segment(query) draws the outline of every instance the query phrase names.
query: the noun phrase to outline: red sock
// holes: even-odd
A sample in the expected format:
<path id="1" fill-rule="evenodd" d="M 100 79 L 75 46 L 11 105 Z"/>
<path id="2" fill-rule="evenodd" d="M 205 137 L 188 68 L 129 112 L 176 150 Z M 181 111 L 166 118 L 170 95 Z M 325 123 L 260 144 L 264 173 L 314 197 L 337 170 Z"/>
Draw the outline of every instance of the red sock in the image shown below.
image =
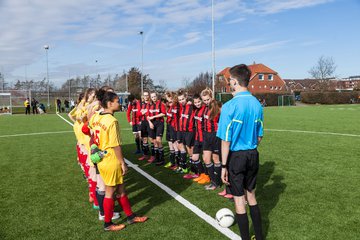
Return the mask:
<path id="1" fill-rule="evenodd" d="M 113 218 L 114 204 L 114 200 L 111 198 L 109 198 L 105 197 L 104 200 L 103 204 L 104 212 L 104 222 L 107 223 L 111 222 L 112 216 Z"/>
<path id="2" fill-rule="evenodd" d="M 100 205 L 98 203 L 98 201 L 96 197 L 96 192 L 97 182 L 90 180 L 91 181 L 90 190 L 89 188 L 90 192 L 90 196 L 93 198 L 94 202 L 93 202 L 95 206 L 96 206 Z"/>
<path id="3" fill-rule="evenodd" d="M 118 202 L 121 206 L 123 210 L 126 215 L 126 216 L 130 217 L 129 216 L 133 215 L 133 212 L 132 212 L 130 203 L 128 198 L 127 195 L 123 195 L 125 196 L 122 196 L 118 198 L 117 199 Z"/>

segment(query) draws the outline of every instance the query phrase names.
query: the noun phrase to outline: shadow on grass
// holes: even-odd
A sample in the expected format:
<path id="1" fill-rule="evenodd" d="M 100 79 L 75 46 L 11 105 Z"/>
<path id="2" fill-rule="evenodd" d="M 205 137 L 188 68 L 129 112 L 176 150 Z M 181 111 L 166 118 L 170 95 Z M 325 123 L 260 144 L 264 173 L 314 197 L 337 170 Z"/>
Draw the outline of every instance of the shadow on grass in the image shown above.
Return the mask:
<path id="1" fill-rule="evenodd" d="M 130 195 L 129 200 L 138 215 L 147 215 L 152 208 L 155 208 L 167 201 L 174 198 L 154 184 L 149 182 L 146 178 L 130 168 L 129 173 L 125 177 L 126 192 Z M 183 174 L 175 174 L 172 170 L 164 168 L 164 166 L 157 166 L 154 164 L 150 164 L 146 161 L 141 161 L 137 160 L 142 154 L 134 154 L 136 149 L 134 144 L 122 145 L 124 157 L 133 163 L 138 165 L 141 169 L 168 187 L 180 195 L 184 191 L 193 183 L 182 178 Z M 165 159 L 168 163 L 168 151 L 165 151 Z M 164 151 L 166 146 L 164 142 Z M 136 193 L 135 195 L 130 193 Z"/>
<path id="2" fill-rule="evenodd" d="M 260 166 L 259 174 L 258 177 L 256 190 L 257 196 L 257 200 L 261 209 L 262 220 L 263 226 L 263 233 L 266 238 L 270 227 L 269 215 L 276 206 L 279 200 L 281 194 L 285 191 L 286 185 L 283 181 L 284 177 L 280 175 L 273 175 L 275 168 L 275 162 L 269 161 L 271 162 L 266 162 Z"/>

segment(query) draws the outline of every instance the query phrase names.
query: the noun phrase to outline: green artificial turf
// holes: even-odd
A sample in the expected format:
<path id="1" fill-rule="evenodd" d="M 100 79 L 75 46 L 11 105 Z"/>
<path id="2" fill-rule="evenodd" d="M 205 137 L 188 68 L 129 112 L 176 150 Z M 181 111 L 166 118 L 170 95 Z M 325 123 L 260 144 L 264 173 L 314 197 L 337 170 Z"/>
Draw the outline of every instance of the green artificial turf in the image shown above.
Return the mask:
<path id="1" fill-rule="evenodd" d="M 151 218 L 147 223 L 130 225 L 123 231 L 115 233 L 103 232 L 102 224 L 97 218 L 97 213 L 88 202 L 87 185 L 76 162 L 75 139 L 71 126 L 54 114 L 34 116 L 15 115 L 11 116 L 0 116 L 0 141 L 2 155 L 0 163 L 0 239 L 227 239 L 225 236 L 175 200 L 169 195 L 135 171 L 131 169 L 125 178 L 130 200 L 134 211 L 141 215 L 146 215 Z M 262 215 L 264 232 L 267 239 L 354 239 L 359 236 L 360 212 L 359 202 L 360 168 L 359 160 L 360 156 L 360 105 L 339 105 L 335 106 L 291 107 L 274 107 L 264 108 L 265 136 L 259 148 L 261 165 L 258 177 L 257 196 Z M 162 167 L 158 167 L 136 160 L 138 156 L 133 154 L 135 146 L 130 128 L 123 113 L 116 113 L 117 117 L 120 121 L 124 155 L 128 159 L 208 214 L 214 217 L 217 210 L 224 207 L 234 210 L 233 203 L 216 195 L 220 190 L 208 192 L 201 186 L 188 180 Z M 273 129 L 353 134 L 358 136 L 343 136 L 312 133 L 278 132 Z M 60 131 L 64 133 L 6 137 L 1 136 L 17 134 Z M 239 235 L 238 227 L 235 225 L 230 228 Z"/>

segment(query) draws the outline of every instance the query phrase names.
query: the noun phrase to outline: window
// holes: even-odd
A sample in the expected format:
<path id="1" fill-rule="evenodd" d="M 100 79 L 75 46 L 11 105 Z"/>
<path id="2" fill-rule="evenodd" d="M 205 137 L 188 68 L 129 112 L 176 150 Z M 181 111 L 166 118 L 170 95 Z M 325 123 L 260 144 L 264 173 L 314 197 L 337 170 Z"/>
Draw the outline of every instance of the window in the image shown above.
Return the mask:
<path id="1" fill-rule="evenodd" d="M 264 87 L 265 88 L 267 88 L 266 84 Z"/>
<path id="2" fill-rule="evenodd" d="M 273 74 L 268 74 L 268 79 L 269 81 L 273 81 Z"/>
<path id="3" fill-rule="evenodd" d="M 273 86 L 270 86 L 270 90 L 273 90 Z"/>
<path id="4" fill-rule="evenodd" d="M 252 88 L 254 88 L 254 85 L 251 85 Z"/>
<path id="5" fill-rule="evenodd" d="M 260 81 L 264 80 L 264 74 L 259 74 L 258 76 L 259 80 L 262 80 Z"/>

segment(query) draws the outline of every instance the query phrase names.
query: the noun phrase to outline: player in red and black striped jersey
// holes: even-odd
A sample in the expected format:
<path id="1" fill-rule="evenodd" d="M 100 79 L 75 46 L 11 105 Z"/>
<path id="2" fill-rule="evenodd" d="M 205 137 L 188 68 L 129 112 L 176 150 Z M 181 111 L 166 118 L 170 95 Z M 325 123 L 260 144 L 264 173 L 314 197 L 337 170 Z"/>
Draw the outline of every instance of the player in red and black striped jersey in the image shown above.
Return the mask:
<path id="1" fill-rule="evenodd" d="M 149 136 L 151 139 L 154 145 L 155 154 L 155 158 L 153 155 L 148 161 L 148 162 L 153 163 L 155 160 L 156 165 L 159 166 L 164 164 L 164 155 L 162 143 L 162 138 L 164 130 L 164 117 L 166 114 L 166 109 L 165 105 L 162 101 L 158 99 L 157 93 L 153 92 L 150 95 L 151 99 L 151 103 L 149 109 L 149 115 L 147 118 L 150 128 Z"/>
<path id="2" fill-rule="evenodd" d="M 149 124 L 147 120 L 147 119 L 149 112 L 148 112 L 150 105 L 150 95 L 148 91 L 144 91 L 143 94 L 143 101 L 141 102 L 140 109 L 140 116 L 141 126 L 140 128 L 141 132 L 142 146 L 143 156 L 138 159 L 139 160 L 147 160 L 149 157 L 150 153 L 148 137 L 149 137 Z M 154 156 L 156 152 L 152 151 L 152 155 Z"/>
<path id="3" fill-rule="evenodd" d="M 187 165 L 187 153 L 189 156 L 191 162 L 192 160 L 192 149 L 193 151 L 195 133 L 194 116 L 193 106 L 192 102 L 188 101 L 187 97 L 187 93 L 179 89 L 178 95 L 178 99 L 180 104 L 180 108 L 179 127 L 177 134 L 177 138 L 180 152 L 180 159 L 179 168 L 175 171 L 182 173 L 188 174 L 190 171 Z"/>
<path id="4" fill-rule="evenodd" d="M 203 103 L 201 98 L 199 94 L 195 94 L 193 98 L 194 102 L 195 110 L 194 114 L 195 124 L 196 133 L 195 136 L 195 141 L 192 158 L 194 167 L 195 167 L 197 175 L 192 176 L 193 179 L 194 177 L 194 181 L 199 183 L 200 184 L 206 184 L 210 183 L 210 179 L 208 175 L 205 172 L 204 166 L 200 160 L 200 154 L 202 154 L 203 150 L 203 127 L 204 117 L 203 119 L 205 109 L 206 107 Z"/>
<path id="5" fill-rule="evenodd" d="M 128 102 L 129 102 L 126 115 L 127 115 L 127 119 L 129 123 L 132 127 L 132 129 L 135 139 L 135 141 L 137 149 L 135 153 L 136 154 L 140 154 L 141 152 L 140 148 L 141 142 L 140 133 L 141 135 L 141 120 L 140 122 L 141 112 L 140 114 L 141 106 L 140 101 L 136 99 L 134 95 L 133 96 L 132 94 L 128 96 Z"/>
<path id="6" fill-rule="evenodd" d="M 210 184 L 206 186 L 206 190 L 214 190 L 221 185 L 221 166 L 220 159 L 221 141 L 216 135 L 218 127 L 218 122 L 220 114 L 220 109 L 219 105 L 215 99 L 213 99 L 212 91 L 207 88 L 201 92 L 201 96 L 203 101 L 206 106 L 204 113 L 203 132 L 204 136 L 203 147 L 203 159 L 206 165 L 207 170 L 211 180 Z"/>
<path id="7" fill-rule="evenodd" d="M 169 163 L 165 165 L 166 168 L 170 168 L 172 169 L 176 168 L 177 165 L 176 160 L 178 156 L 177 132 L 178 128 L 179 118 L 180 106 L 178 102 L 178 98 L 175 92 L 167 92 L 166 94 L 167 106 L 166 117 L 167 115 L 166 124 L 167 122 L 166 135 L 166 140 L 168 141 L 170 153 L 169 157 L 170 159 Z"/>

